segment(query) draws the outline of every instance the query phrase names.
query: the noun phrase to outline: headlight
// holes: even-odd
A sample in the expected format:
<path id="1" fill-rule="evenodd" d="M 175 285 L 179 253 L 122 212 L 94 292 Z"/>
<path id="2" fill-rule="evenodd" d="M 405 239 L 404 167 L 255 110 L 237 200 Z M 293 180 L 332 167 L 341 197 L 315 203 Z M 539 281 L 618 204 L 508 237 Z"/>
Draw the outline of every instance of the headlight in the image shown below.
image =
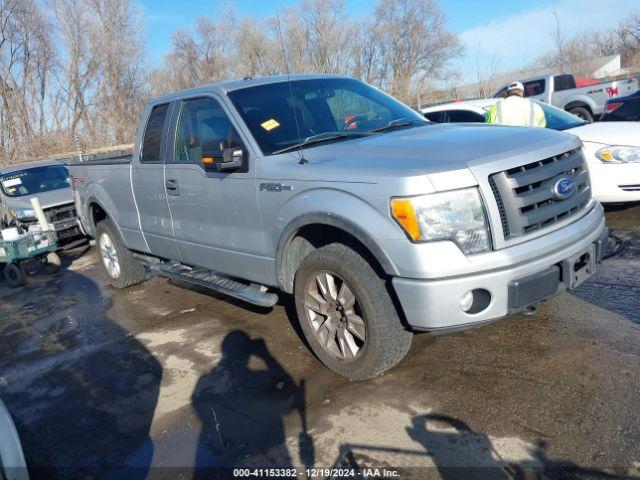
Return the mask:
<path id="1" fill-rule="evenodd" d="M 599 160 L 605 163 L 633 163 L 640 162 L 640 147 L 626 146 L 607 146 L 597 151 L 596 156 Z"/>
<path id="2" fill-rule="evenodd" d="M 10 209 L 9 211 L 12 217 L 16 219 L 36 218 L 35 217 L 35 211 L 32 209 Z"/>
<path id="3" fill-rule="evenodd" d="M 412 240 L 417 242 L 447 240 L 454 241 L 465 254 L 477 253 L 490 250 L 490 236 L 484 208 L 477 188 L 465 189 L 406 198 L 395 198 L 391 200 L 391 207 L 392 215 Z"/>

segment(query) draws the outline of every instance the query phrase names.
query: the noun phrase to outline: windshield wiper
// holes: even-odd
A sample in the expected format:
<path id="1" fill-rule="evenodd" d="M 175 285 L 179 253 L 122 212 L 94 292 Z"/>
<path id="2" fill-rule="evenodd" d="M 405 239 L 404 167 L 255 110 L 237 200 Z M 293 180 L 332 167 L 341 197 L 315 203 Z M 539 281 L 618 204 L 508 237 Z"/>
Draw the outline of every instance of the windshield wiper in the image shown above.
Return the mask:
<path id="1" fill-rule="evenodd" d="M 308 137 L 302 142 L 288 146 L 271 153 L 276 154 L 288 152 L 313 145 L 319 143 L 332 140 L 351 138 L 356 138 L 371 135 L 371 132 L 327 132 L 320 134 Z"/>
<path id="2" fill-rule="evenodd" d="M 390 121 L 387 125 L 371 130 L 371 132 L 379 132 L 391 130 L 398 128 L 420 125 L 418 123 L 409 120 L 405 118 L 400 118 Z"/>

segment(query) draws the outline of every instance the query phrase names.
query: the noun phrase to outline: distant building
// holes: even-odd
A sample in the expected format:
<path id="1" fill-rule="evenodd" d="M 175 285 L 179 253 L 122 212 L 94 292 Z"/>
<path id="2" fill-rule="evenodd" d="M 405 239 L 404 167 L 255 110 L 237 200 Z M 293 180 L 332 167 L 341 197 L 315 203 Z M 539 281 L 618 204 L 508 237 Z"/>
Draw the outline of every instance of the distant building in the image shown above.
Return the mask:
<path id="1" fill-rule="evenodd" d="M 614 76 L 623 75 L 627 73 L 627 71 L 621 68 L 621 55 L 616 55 L 601 57 L 577 63 L 575 67 L 577 71 L 586 72 L 586 76 L 596 79 L 601 79 Z"/>

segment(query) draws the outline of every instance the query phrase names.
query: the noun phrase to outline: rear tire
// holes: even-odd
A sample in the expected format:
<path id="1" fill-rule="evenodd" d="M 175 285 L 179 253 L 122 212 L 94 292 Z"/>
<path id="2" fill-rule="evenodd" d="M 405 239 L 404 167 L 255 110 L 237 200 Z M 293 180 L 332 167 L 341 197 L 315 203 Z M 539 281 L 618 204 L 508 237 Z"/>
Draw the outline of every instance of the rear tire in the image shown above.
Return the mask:
<path id="1" fill-rule="evenodd" d="M 569 109 L 568 112 L 573 114 L 584 120 L 589 122 L 593 122 L 593 117 L 589 110 L 583 107 L 576 107 Z"/>
<path id="2" fill-rule="evenodd" d="M 385 282 L 364 258 L 346 245 L 336 243 L 321 248 L 311 253 L 302 261 L 294 279 L 294 290 L 297 313 L 304 335 L 315 355 L 331 370 L 350 379 L 363 380 L 372 378 L 394 366 L 404 358 L 410 347 L 413 335 L 402 323 Z"/>
<path id="3" fill-rule="evenodd" d="M 5 266 L 4 271 L 4 275 L 6 280 L 10 287 L 15 288 L 26 285 L 27 281 L 26 273 L 20 264 L 12 263 Z"/>
<path id="4" fill-rule="evenodd" d="M 144 281 L 146 272 L 144 266 L 134 258 L 132 254 L 126 247 L 122 241 L 118 232 L 113 222 L 109 219 L 105 219 L 99 223 L 96 229 L 96 241 L 100 258 L 113 286 L 119 289 L 125 288 L 140 283 Z"/>

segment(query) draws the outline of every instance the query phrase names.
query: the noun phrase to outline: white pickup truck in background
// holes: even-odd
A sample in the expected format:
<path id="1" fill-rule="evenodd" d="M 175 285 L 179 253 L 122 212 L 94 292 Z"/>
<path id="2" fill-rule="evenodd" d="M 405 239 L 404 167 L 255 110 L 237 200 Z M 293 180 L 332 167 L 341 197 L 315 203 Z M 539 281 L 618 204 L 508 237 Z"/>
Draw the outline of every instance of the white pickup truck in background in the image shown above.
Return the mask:
<path id="1" fill-rule="evenodd" d="M 530 78 L 525 80 L 521 80 L 525 88 L 525 96 L 545 102 L 567 111 L 587 121 L 592 121 L 596 119 L 603 113 L 606 101 L 612 98 L 631 94 L 639 88 L 637 79 L 612 81 L 577 88 L 575 76 L 571 74 L 559 74 Z M 493 97 L 504 97 L 506 94 L 507 84 L 496 92 Z"/>

